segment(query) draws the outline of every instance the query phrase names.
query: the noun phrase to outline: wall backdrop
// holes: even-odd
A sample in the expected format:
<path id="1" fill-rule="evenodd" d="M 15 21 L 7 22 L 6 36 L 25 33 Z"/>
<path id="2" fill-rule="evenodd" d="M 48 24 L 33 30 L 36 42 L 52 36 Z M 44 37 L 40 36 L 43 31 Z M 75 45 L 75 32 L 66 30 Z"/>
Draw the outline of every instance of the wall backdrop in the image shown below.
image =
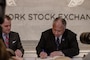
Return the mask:
<path id="1" fill-rule="evenodd" d="M 59 16 L 60 16 L 66 19 L 67 23 L 67 28 L 70 29 L 77 34 L 77 38 L 79 41 L 80 34 L 83 32 L 90 32 L 90 7 L 89 3 L 90 5 L 90 0 L 84 0 L 84 2 L 80 5 L 72 7 L 68 6 L 68 4 L 69 4 L 71 0 L 14 0 L 10 2 L 9 3 L 6 8 L 6 14 L 8 14 L 12 19 L 12 30 L 18 32 L 19 32 L 21 39 L 22 40 L 39 40 L 41 36 L 41 32 L 52 27 L 52 23 L 55 18 Z M 74 6 L 76 4 L 75 2 Z"/>

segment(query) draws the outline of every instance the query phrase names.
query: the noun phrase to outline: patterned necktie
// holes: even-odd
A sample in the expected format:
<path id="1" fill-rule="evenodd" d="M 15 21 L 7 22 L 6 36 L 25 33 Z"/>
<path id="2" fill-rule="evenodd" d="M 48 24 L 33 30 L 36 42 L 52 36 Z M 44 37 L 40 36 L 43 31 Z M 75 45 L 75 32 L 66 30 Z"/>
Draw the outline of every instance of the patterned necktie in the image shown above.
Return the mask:
<path id="1" fill-rule="evenodd" d="M 9 46 L 9 39 L 8 35 L 5 35 L 5 42 L 7 49 Z"/>
<path id="2" fill-rule="evenodd" d="M 57 51 L 59 48 L 59 40 L 58 36 L 56 41 L 57 47 Z"/>

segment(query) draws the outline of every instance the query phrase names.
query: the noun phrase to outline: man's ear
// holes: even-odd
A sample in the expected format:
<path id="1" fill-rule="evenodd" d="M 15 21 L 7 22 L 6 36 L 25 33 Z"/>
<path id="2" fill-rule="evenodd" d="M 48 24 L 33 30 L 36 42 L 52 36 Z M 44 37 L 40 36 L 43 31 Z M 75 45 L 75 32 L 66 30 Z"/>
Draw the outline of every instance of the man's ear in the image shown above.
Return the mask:
<path id="1" fill-rule="evenodd" d="M 67 26 L 63 25 L 64 29 L 66 29 L 66 27 Z"/>

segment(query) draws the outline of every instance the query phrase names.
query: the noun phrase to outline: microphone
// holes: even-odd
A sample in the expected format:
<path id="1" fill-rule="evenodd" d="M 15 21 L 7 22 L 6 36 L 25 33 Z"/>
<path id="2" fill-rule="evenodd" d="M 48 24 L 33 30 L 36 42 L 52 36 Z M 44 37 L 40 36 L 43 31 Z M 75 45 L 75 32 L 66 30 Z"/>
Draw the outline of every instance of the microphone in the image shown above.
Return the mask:
<path id="1" fill-rule="evenodd" d="M 83 32 L 82 34 L 81 32 L 80 39 L 81 43 L 88 44 L 90 44 L 90 32 Z"/>

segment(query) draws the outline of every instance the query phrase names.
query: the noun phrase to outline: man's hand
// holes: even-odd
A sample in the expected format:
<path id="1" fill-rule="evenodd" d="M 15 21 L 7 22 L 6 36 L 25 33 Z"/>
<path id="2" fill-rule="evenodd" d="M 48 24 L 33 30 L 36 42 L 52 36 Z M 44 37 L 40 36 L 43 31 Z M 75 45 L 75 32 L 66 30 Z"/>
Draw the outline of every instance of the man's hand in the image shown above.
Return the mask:
<path id="1" fill-rule="evenodd" d="M 60 51 L 55 51 L 51 53 L 50 56 L 50 57 L 59 56 L 64 56 L 64 54 Z"/>
<path id="2" fill-rule="evenodd" d="M 22 53 L 18 48 L 15 52 L 16 56 L 21 57 L 22 57 Z"/>
<path id="3" fill-rule="evenodd" d="M 39 58 L 43 58 L 41 59 L 47 58 L 47 53 L 45 52 L 41 52 L 39 56 L 41 57 Z"/>

